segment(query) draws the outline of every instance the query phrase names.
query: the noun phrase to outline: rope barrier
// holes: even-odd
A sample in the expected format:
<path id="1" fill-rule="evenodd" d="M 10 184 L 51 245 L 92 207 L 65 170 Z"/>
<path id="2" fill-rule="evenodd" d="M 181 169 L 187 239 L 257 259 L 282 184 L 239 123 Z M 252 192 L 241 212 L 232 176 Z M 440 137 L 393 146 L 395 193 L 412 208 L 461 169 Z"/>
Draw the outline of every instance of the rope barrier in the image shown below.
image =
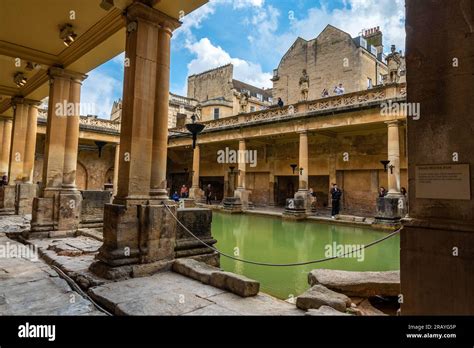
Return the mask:
<path id="1" fill-rule="evenodd" d="M 360 250 L 364 250 L 370 247 L 390 238 L 394 236 L 400 232 L 401 228 L 400 228 L 384 237 L 361 247 L 350 251 L 344 254 L 320 259 L 302 262 L 286 263 L 270 263 L 241 259 L 231 255 L 225 253 L 220 251 L 212 246 L 203 241 L 188 229 L 177 217 L 171 210 L 167 204 L 163 202 L 163 205 L 167 208 L 170 213 L 180 226 L 194 238 L 207 247 L 223 256 L 240 262 L 257 265 L 263 266 L 276 267 L 287 267 L 307 265 L 312 264 L 319 263 L 335 259 L 342 258 L 347 255 L 351 254 Z"/>

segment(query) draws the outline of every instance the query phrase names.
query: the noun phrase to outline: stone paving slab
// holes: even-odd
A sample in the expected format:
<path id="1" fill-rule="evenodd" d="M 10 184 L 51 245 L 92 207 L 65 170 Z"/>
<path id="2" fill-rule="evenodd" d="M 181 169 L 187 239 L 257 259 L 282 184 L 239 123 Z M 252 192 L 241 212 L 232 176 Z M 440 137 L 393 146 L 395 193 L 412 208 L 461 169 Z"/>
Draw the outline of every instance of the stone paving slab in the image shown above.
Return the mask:
<path id="1" fill-rule="evenodd" d="M 117 315 L 304 315 L 304 311 L 299 310 L 293 305 L 261 293 L 254 297 L 244 298 L 213 287 L 200 282 L 172 272 L 164 272 L 148 277 L 130 279 L 118 282 L 109 283 L 89 289 L 89 295 Z"/>
<path id="2" fill-rule="evenodd" d="M 65 280 L 64 280 L 42 260 L 35 257 L 28 258 L 14 257 L 0 257 L 0 315 L 103 315 L 103 313 L 97 310 L 92 303 L 71 289 Z M 3 248 L 7 247 L 13 250 L 25 250 L 27 246 L 7 238 L 4 233 L 0 233 L 0 244 Z"/>

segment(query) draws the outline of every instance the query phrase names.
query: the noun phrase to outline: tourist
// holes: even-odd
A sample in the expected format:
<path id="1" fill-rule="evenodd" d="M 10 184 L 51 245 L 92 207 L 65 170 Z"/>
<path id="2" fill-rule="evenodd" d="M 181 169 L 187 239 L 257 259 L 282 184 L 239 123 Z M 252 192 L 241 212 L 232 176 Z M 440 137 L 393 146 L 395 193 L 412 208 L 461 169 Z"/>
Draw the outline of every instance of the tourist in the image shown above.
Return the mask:
<path id="1" fill-rule="evenodd" d="M 182 198 L 188 198 L 188 196 L 189 192 L 187 187 L 186 185 L 182 185 L 180 192 L 181 199 Z"/>
<path id="2" fill-rule="evenodd" d="M 277 103 L 280 108 L 282 108 L 284 105 L 284 103 L 280 97 L 278 99 L 278 103 Z"/>
<path id="3" fill-rule="evenodd" d="M 206 204 L 212 205 L 212 189 L 211 184 L 208 184 L 205 191 L 206 200 Z"/>
<path id="4" fill-rule="evenodd" d="M 175 202 L 179 202 L 180 197 L 177 191 L 176 190 L 172 196 L 172 198 Z"/>
<path id="5" fill-rule="evenodd" d="M 405 187 L 401 187 L 401 190 L 400 191 L 402 195 L 406 197 L 407 195 L 407 191 Z"/>
<path id="6" fill-rule="evenodd" d="M 332 201 L 332 208 L 331 217 L 335 220 L 335 216 L 339 214 L 340 208 L 340 200 L 342 195 L 342 191 L 339 189 L 337 184 L 333 182 L 333 187 L 330 192 L 331 193 Z"/>
<path id="7" fill-rule="evenodd" d="M 388 194 L 387 193 L 386 189 L 383 186 L 379 188 L 378 192 L 378 196 L 379 198 L 384 197 Z"/>
<path id="8" fill-rule="evenodd" d="M 329 93 L 327 89 L 326 88 L 324 89 L 323 90 L 321 94 L 321 97 L 324 98 L 329 96 Z"/>
<path id="9" fill-rule="evenodd" d="M 0 187 L 5 186 L 8 184 L 8 179 L 7 175 L 3 175 L 1 180 L 0 183 Z"/>
<path id="10" fill-rule="evenodd" d="M 334 92 L 336 95 L 340 95 L 344 94 L 345 90 L 342 83 L 341 83 L 337 86 L 335 86 L 334 91 Z"/>

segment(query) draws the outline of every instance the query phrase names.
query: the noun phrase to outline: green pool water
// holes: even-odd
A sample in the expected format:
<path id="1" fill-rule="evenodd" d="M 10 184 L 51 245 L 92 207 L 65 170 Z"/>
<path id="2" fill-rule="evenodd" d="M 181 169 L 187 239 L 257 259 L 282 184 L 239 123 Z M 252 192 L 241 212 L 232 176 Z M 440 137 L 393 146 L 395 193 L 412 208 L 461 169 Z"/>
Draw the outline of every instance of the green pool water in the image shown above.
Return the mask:
<path id="1" fill-rule="evenodd" d="M 271 263 L 286 263 L 299 262 L 323 258 L 327 255 L 329 248 L 340 248 L 346 245 L 364 245 L 386 236 L 386 232 L 375 231 L 371 229 L 348 226 L 334 225 L 309 221 L 299 222 L 286 221 L 278 217 L 252 215 L 248 214 L 232 215 L 213 212 L 212 235 L 219 241 L 216 245 L 220 251 L 245 259 Z M 244 275 L 250 278 L 260 281 L 262 291 L 282 299 L 286 299 L 300 294 L 308 289 L 307 276 L 312 269 L 321 268 L 355 271 L 383 271 L 399 269 L 399 236 L 397 235 L 364 251 L 364 254 L 354 255 L 350 258 L 338 259 L 316 264 L 292 267 L 268 267 L 243 263 L 221 256 L 221 266 L 224 270 Z"/>

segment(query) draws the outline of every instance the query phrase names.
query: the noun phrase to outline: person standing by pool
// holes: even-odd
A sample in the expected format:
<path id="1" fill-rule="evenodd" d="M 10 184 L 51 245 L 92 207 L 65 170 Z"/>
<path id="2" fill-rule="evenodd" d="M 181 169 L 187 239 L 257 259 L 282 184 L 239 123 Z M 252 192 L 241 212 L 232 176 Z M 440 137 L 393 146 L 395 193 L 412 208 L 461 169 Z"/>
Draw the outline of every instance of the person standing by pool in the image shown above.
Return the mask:
<path id="1" fill-rule="evenodd" d="M 212 189 L 211 184 L 208 184 L 205 191 L 206 200 L 206 204 L 207 204 L 211 205 L 212 203 L 211 196 L 212 198 Z"/>
<path id="2" fill-rule="evenodd" d="M 330 192 L 331 193 L 332 201 L 332 208 L 331 217 L 335 220 L 335 216 L 339 214 L 340 208 L 340 201 L 342 194 L 342 192 L 338 187 L 336 183 L 333 183 L 333 187 Z"/>

